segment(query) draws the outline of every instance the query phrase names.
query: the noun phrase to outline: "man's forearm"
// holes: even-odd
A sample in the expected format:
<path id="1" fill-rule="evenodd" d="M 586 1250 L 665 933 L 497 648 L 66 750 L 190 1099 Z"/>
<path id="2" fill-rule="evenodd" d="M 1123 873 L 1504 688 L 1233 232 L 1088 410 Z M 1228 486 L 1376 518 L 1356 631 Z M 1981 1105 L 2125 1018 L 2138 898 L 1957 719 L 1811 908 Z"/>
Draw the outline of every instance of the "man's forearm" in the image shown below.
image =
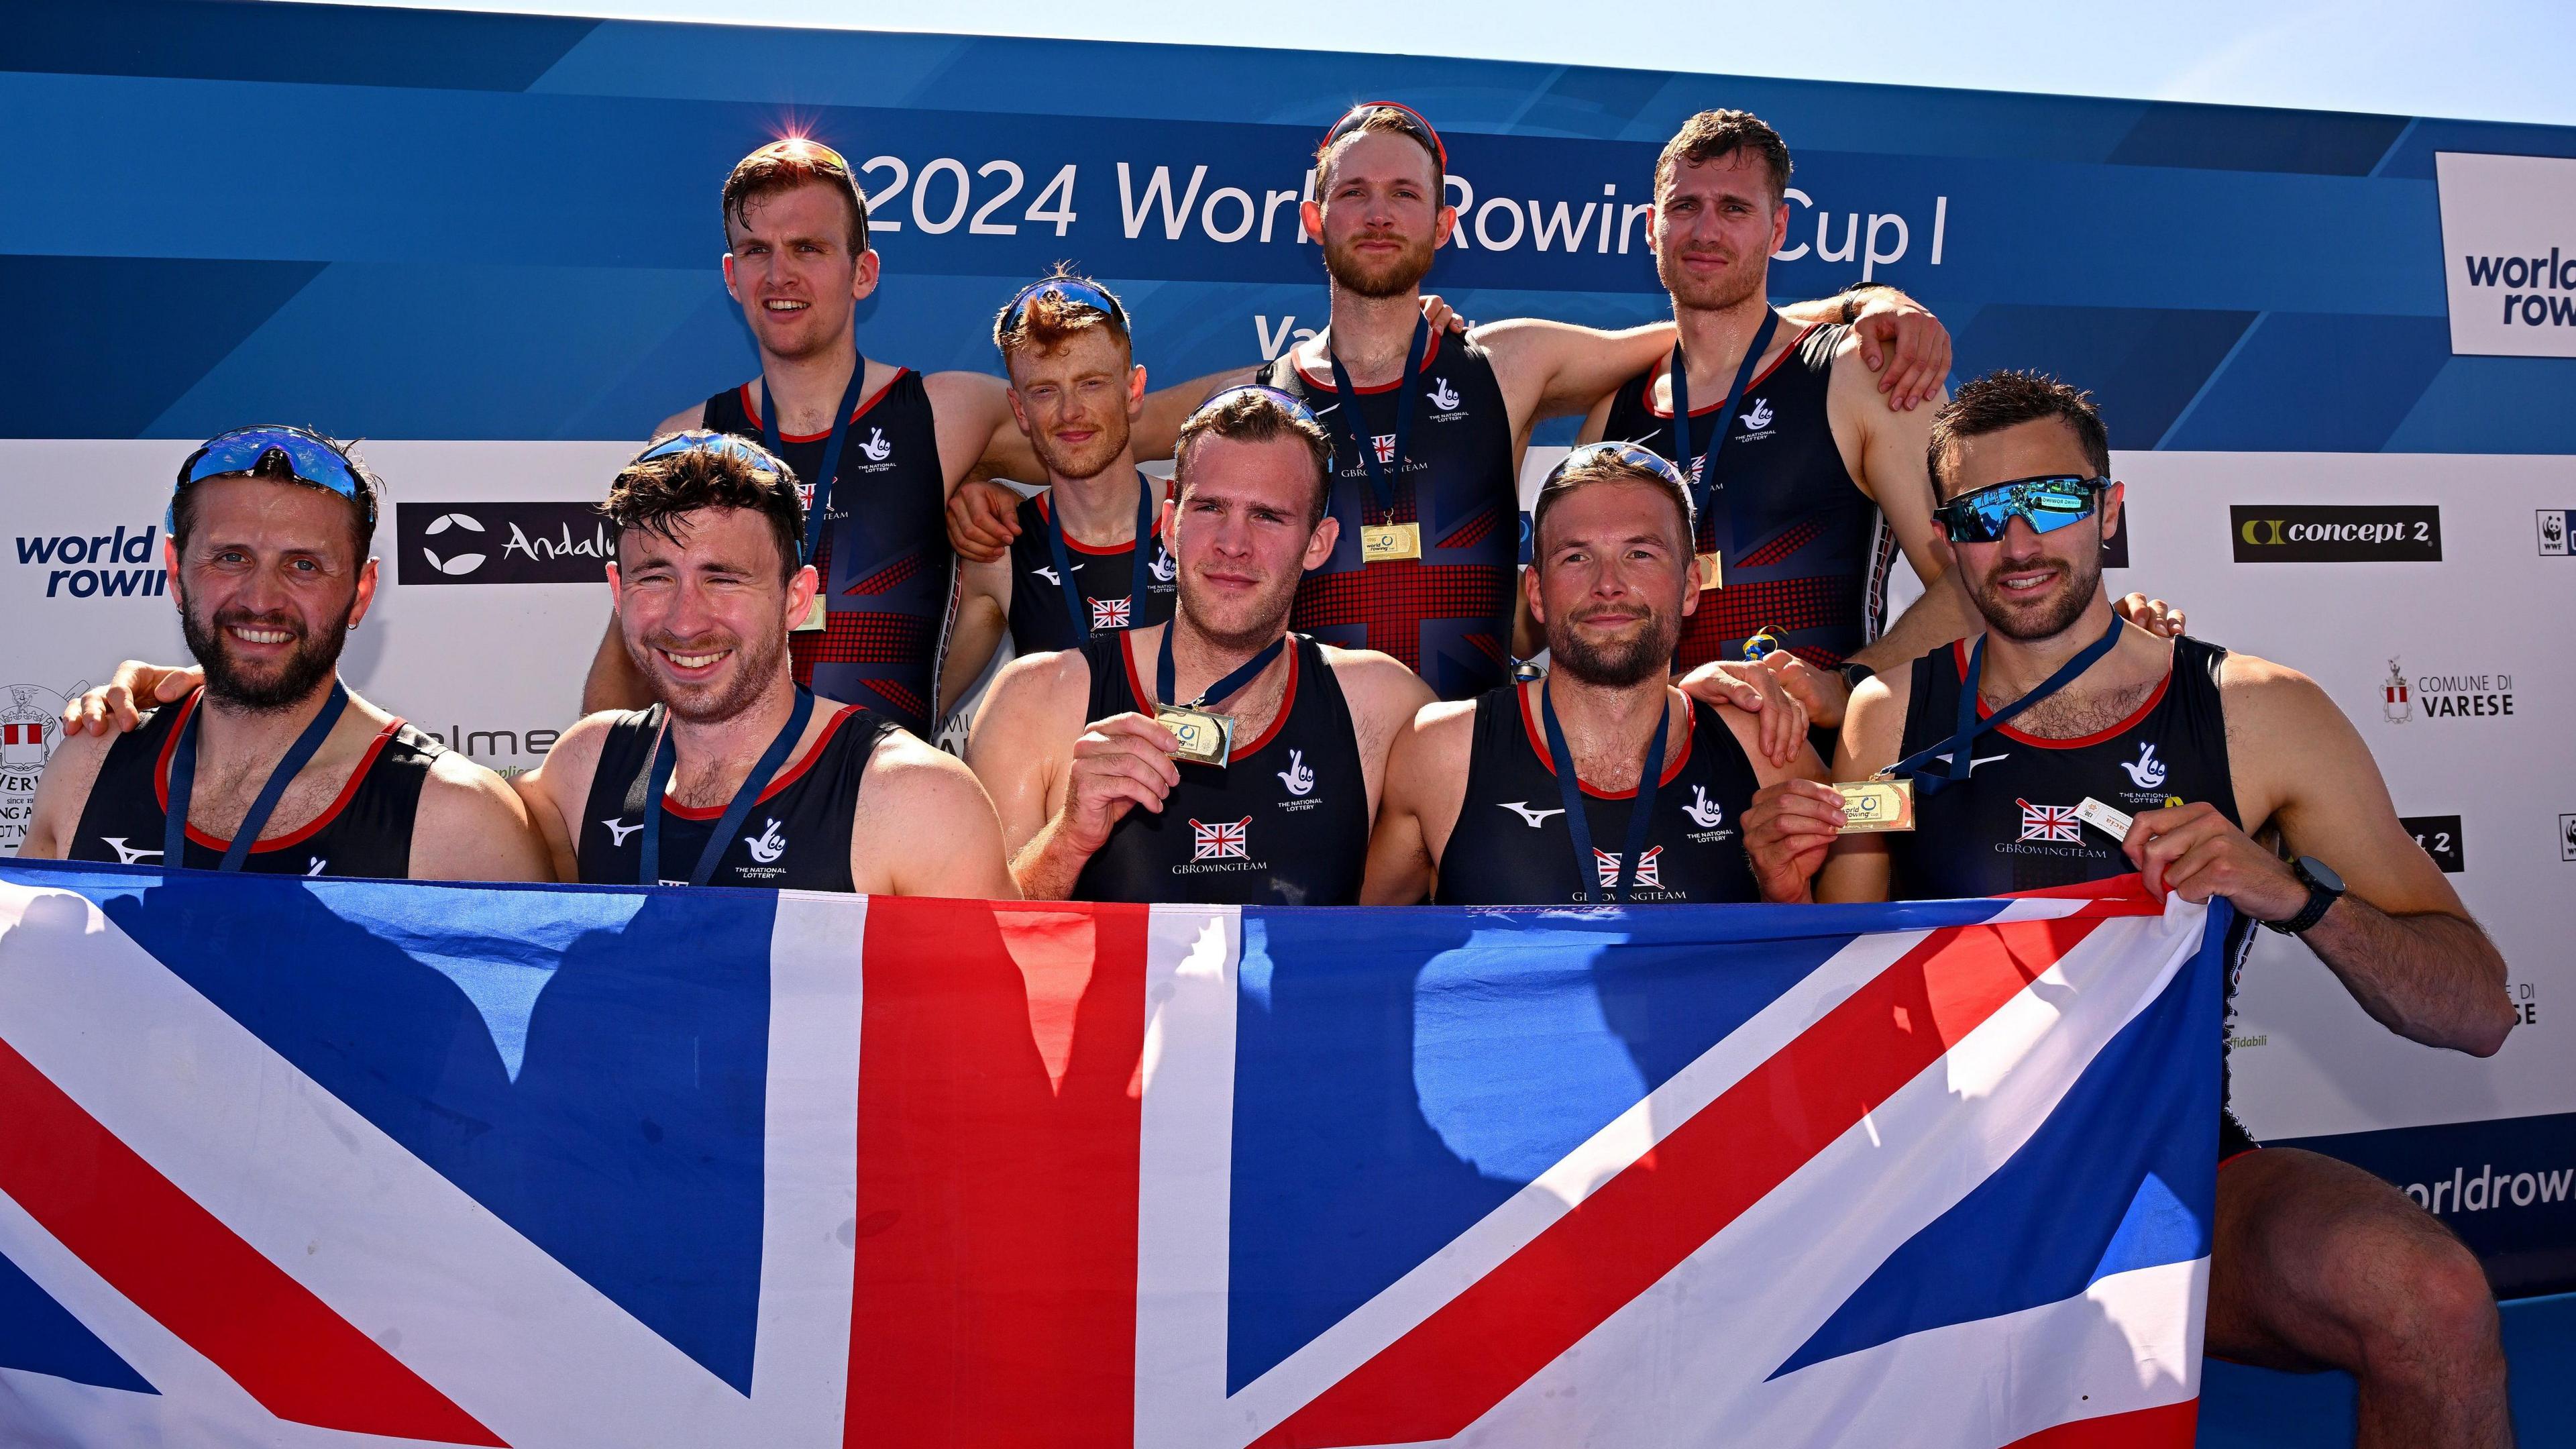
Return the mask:
<path id="1" fill-rule="evenodd" d="M 653 703 L 649 687 L 625 648 L 613 615 L 610 627 L 586 677 L 582 693 L 581 710 L 584 715 L 605 711 L 642 709 Z"/>
<path id="2" fill-rule="evenodd" d="M 1061 816 L 1049 820 L 1011 862 L 1010 870 L 1024 900 L 1068 900 L 1093 851 L 1081 849 L 1068 839 Z"/>
<path id="3" fill-rule="evenodd" d="M 2373 1019 L 2416 1042 L 2486 1056 L 2500 1048 L 2515 1019 L 2506 991 L 2506 967 L 2500 955 L 2475 922 L 2439 911 L 2395 917 L 2347 894 L 2303 937 Z"/>

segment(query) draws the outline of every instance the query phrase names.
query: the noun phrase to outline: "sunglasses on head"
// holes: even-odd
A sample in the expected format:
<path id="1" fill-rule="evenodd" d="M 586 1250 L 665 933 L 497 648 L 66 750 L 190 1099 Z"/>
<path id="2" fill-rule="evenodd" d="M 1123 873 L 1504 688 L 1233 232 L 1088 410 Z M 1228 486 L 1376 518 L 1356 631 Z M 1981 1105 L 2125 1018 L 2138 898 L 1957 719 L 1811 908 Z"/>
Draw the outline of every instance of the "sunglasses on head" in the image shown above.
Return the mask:
<path id="1" fill-rule="evenodd" d="M 313 430 L 286 425 L 262 425 L 232 430 L 207 441 L 184 461 L 173 488 L 173 504 L 165 515 L 165 528 L 175 530 L 175 501 L 178 494 L 206 479 L 230 476 L 285 475 L 298 482 L 338 494 L 358 505 L 370 529 L 377 520 L 375 490 L 340 444 Z"/>
<path id="2" fill-rule="evenodd" d="M 1320 423 L 1304 402 L 1292 394 L 1266 385 L 1241 384 L 1224 389 L 1208 398 L 1192 413 L 1192 420 L 1215 410 L 1240 395 L 1251 394 L 1268 398 L 1287 410 L 1295 419 L 1321 429 Z"/>
<path id="3" fill-rule="evenodd" d="M 736 457 L 760 469 L 778 474 L 783 478 L 792 477 L 792 470 L 761 446 L 735 435 L 696 430 L 673 434 L 649 446 L 633 458 L 632 463 L 641 463 L 690 452 L 720 453 Z"/>
<path id="4" fill-rule="evenodd" d="M 1987 543 L 2002 539 L 2012 518 L 2022 518 L 2035 533 L 2045 534 L 2094 515 L 2101 492 L 2113 482 L 2109 477 L 2039 476 L 2007 481 L 1965 493 L 1933 510 L 1934 521 L 1944 527 L 1949 541 Z"/>
<path id="5" fill-rule="evenodd" d="M 1005 310 L 999 330 L 1006 334 L 1017 327 L 1029 302 L 1038 296 L 1052 292 L 1062 300 L 1094 309 L 1113 321 L 1122 329 L 1132 331 L 1127 315 L 1118 300 L 1104 289 L 1087 282 L 1065 278 L 1050 278 L 1030 285 L 1017 294 Z"/>
<path id="6" fill-rule="evenodd" d="M 1605 458 L 1653 472 L 1687 493 L 1689 488 L 1679 469 L 1661 455 L 1633 443 L 1604 441 L 1574 447 L 1548 474 L 1543 485 L 1552 484 L 1569 471 Z"/>
<path id="7" fill-rule="evenodd" d="M 1402 129 L 1430 148 L 1445 173 L 1448 165 L 1445 145 L 1427 120 L 1411 108 L 1395 102 L 1379 100 L 1359 103 L 1346 112 L 1327 132 L 1322 145 L 1327 148 L 1353 132 L 1375 112 L 1390 111 L 1397 113 Z"/>

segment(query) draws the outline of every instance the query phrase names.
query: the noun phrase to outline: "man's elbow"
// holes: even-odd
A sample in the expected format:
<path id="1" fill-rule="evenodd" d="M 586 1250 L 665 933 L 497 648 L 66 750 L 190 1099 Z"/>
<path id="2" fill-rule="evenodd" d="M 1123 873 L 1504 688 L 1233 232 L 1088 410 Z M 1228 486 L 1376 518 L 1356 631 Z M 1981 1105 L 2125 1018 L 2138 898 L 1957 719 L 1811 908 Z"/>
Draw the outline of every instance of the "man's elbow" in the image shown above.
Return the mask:
<path id="1" fill-rule="evenodd" d="M 2485 994 L 2485 1005 L 2457 1048 L 2473 1057 L 2488 1058 L 2499 1052 L 2519 1020 L 2519 1013 L 2504 991 Z"/>

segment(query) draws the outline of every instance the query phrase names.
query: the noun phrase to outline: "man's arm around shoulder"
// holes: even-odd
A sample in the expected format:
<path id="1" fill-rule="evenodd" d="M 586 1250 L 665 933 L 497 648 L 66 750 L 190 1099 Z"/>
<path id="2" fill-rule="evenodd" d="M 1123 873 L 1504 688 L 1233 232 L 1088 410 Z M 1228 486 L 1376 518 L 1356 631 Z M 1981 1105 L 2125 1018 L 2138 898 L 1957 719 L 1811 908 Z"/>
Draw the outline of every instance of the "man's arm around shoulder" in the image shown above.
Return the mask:
<path id="1" fill-rule="evenodd" d="M 566 883 L 580 880 L 576 855 L 583 811 L 607 733 L 618 717 L 613 711 L 587 715 L 562 734 L 538 768 L 511 778 L 509 783 L 521 800 L 551 860 L 552 878 Z"/>
<path id="2" fill-rule="evenodd" d="M 65 733 L 44 767 L 32 805 L 28 829 L 16 854 L 23 859 L 66 859 L 72 847 L 82 811 L 117 735 L 93 733 L 77 735 Z"/>
<path id="3" fill-rule="evenodd" d="M 521 796 L 499 775 L 454 752 L 444 752 L 433 759 L 417 805 L 409 861 L 411 879 L 430 880 L 555 881 L 549 850 Z"/>

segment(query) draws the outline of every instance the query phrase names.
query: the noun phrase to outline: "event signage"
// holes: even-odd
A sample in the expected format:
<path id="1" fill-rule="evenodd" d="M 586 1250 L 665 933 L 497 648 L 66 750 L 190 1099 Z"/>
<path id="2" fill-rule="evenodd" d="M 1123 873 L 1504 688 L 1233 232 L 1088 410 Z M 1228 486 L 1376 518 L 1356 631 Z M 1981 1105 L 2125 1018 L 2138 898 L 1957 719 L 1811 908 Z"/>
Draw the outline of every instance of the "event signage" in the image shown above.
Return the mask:
<path id="1" fill-rule="evenodd" d="M 614 533 L 595 506 L 580 502 L 480 502 L 396 503 L 395 554 L 401 584 L 599 583 L 605 579 L 604 566 L 615 560 Z"/>
<path id="2" fill-rule="evenodd" d="M 2457 354 L 2576 357 L 2576 158 L 2441 152 L 2436 157 L 2452 351 Z"/>
<path id="3" fill-rule="evenodd" d="M 2442 547 L 2439 508 L 2431 505 L 2260 505 L 2231 505 L 2229 518 L 2236 563 L 2374 561 L 2378 560 L 2441 561 Z"/>
<path id="4" fill-rule="evenodd" d="M 2465 870 L 2462 816 L 2454 815 L 2401 817 L 2401 826 L 2445 873 L 2457 874 Z"/>

